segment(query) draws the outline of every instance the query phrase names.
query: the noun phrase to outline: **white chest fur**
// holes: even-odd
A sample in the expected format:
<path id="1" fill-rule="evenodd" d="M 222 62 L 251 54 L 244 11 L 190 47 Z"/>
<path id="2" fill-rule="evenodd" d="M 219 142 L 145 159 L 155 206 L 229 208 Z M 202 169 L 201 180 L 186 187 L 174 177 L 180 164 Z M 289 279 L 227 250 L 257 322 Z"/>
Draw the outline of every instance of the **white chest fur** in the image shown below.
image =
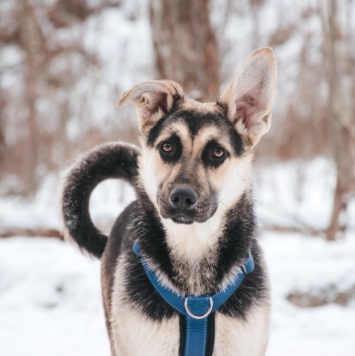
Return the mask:
<path id="1" fill-rule="evenodd" d="M 114 345 L 117 356 L 123 355 L 128 356 L 177 356 L 179 349 L 179 318 L 177 317 L 168 320 L 158 321 L 153 321 L 142 315 L 139 311 L 127 306 L 126 309 L 114 317 L 118 319 L 113 331 L 114 339 Z"/>
<path id="2" fill-rule="evenodd" d="M 179 345 L 179 320 L 177 316 L 173 318 L 155 321 L 148 318 L 128 300 L 123 281 L 123 277 L 126 264 L 124 256 L 121 256 L 116 270 L 112 296 L 111 321 L 111 329 L 112 344 L 117 356 L 174 356 L 178 355 Z M 261 356 L 265 354 L 268 339 L 269 309 L 268 305 L 256 306 L 248 313 L 246 320 L 226 316 L 216 313 L 215 326 L 215 342 L 213 355 L 218 356 Z"/>
<path id="3" fill-rule="evenodd" d="M 217 313 L 215 321 L 215 342 L 213 355 L 218 356 L 261 356 L 265 355 L 269 333 L 269 315 L 270 313 L 269 306 L 265 305 L 266 306 L 255 306 L 248 315 L 247 319 L 243 320 L 222 315 Z"/>
<path id="4" fill-rule="evenodd" d="M 126 291 L 123 283 L 126 266 L 125 256 L 124 255 L 119 258 L 116 270 L 111 301 L 112 301 L 110 318 L 111 324 L 111 329 L 112 345 L 117 356 L 160 356 L 174 356 L 178 355 L 179 347 L 179 316 L 161 321 L 155 321 L 146 317 L 140 308 L 135 308 L 133 304 L 128 300 Z"/>

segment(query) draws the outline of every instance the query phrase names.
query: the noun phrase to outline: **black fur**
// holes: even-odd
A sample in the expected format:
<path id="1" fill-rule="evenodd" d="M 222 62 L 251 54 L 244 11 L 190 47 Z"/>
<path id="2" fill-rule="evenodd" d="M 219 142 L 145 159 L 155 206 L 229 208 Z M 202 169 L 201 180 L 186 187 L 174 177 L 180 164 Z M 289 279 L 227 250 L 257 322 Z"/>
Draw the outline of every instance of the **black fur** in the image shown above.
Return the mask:
<path id="1" fill-rule="evenodd" d="M 221 241 L 221 247 L 217 264 L 214 270 L 214 284 L 209 287 L 211 295 L 219 290 L 218 285 L 234 265 L 242 264 L 247 255 L 248 249 L 251 246 L 256 267 L 252 274 L 248 275 L 226 305 L 217 312 L 244 318 L 256 300 L 265 296 L 266 288 L 262 271 L 258 266 L 259 262 L 259 249 L 254 239 L 256 226 L 251 204 L 245 196 L 238 205 L 228 213 L 233 218 L 227 225 Z M 136 231 L 132 234 L 140 241 L 143 253 L 151 258 L 161 271 L 163 271 L 179 290 L 186 293 L 186 285 L 176 282 L 175 273 L 169 255 L 169 250 L 165 242 L 164 231 L 162 226 L 153 210 L 141 215 L 135 215 L 134 219 L 141 222 Z M 137 259 L 132 252 L 130 260 L 130 270 L 127 274 L 127 290 L 132 300 L 140 306 L 149 317 L 160 320 L 173 315 L 174 311 L 156 293 L 151 285 Z M 118 238 L 113 233 L 111 238 Z"/>
<path id="2" fill-rule="evenodd" d="M 135 186 L 136 178 L 138 174 L 137 157 L 139 153 L 139 149 L 131 145 L 120 143 L 108 143 L 97 147 L 81 158 L 70 170 L 69 174 L 66 178 L 62 198 L 62 213 L 65 226 L 71 237 L 73 237 L 80 247 L 86 250 L 91 254 L 97 257 L 101 257 L 105 248 L 107 241 L 107 237 L 103 234 L 93 225 L 89 212 L 89 202 L 90 196 L 95 187 L 101 182 L 106 179 L 113 178 L 118 178 L 123 179 Z"/>
<path id="3" fill-rule="evenodd" d="M 174 282 L 174 271 L 169 255 L 169 250 L 165 240 L 165 233 L 155 210 L 149 199 L 143 191 L 138 191 L 138 201 L 133 202 L 121 215 L 117 220 L 112 230 L 103 262 L 104 275 L 109 276 L 109 284 L 105 290 L 113 290 L 113 278 L 118 257 L 124 249 L 128 255 L 128 264 L 125 276 L 125 283 L 127 295 L 127 302 L 132 303 L 151 319 L 158 321 L 178 315 L 176 311 L 161 298 L 149 281 L 139 260 L 132 250 L 133 242 L 138 239 L 140 241 L 143 254 L 150 257 L 169 278 Z M 247 193 L 234 208 L 229 211 L 229 222 L 225 227 L 218 259 L 218 264 L 215 270 L 215 282 L 213 293 L 218 291 L 218 285 L 233 265 L 241 263 L 246 256 L 250 246 L 255 264 L 255 270 L 245 278 L 239 288 L 231 297 L 216 313 L 221 313 L 233 317 L 245 319 L 254 305 L 261 302 L 268 297 L 265 273 L 261 267 L 260 249 L 255 239 L 256 226 L 252 203 Z M 209 324 L 207 350 L 206 355 L 212 355 L 214 342 L 214 327 L 215 313 L 209 316 Z M 179 355 L 183 355 L 185 343 L 185 318 L 179 315 L 180 331 L 180 342 Z M 109 325 L 110 303 L 105 309 L 106 319 Z M 184 286 L 176 285 L 182 291 Z M 131 228 L 132 224 L 135 228 Z"/>
<path id="4" fill-rule="evenodd" d="M 89 198 L 94 187 L 104 179 L 116 177 L 126 179 L 136 188 L 138 200 L 130 205 L 117 220 L 110 235 L 108 253 L 103 267 L 106 271 L 106 275 L 112 276 L 116 266 L 116 260 L 122 250 L 129 249 L 129 268 L 126 275 L 126 285 L 131 301 L 142 307 L 147 316 L 156 319 L 168 318 L 175 314 L 174 310 L 161 299 L 149 282 L 139 261 L 131 249 L 134 241 L 139 239 L 143 253 L 151 258 L 161 271 L 163 271 L 179 290 L 183 291 L 187 288 L 175 279 L 176 273 L 173 267 L 165 237 L 165 232 L 157 213 L 153 205 L 143 190 L 137 188 L 137 157 L 139 153 L 138 149 L 120 144 L 107 144 L 99 147 L 90 152 L 78 163 L 72 168 L 65 184 L 63 196 L 63 214 L 66 227 L 79 246 L 97 257 L 101 257 L 107 242 L 107 237 L 95 228 L 90 218 L 88 207 Z M 214 284 L 209 287 L 210 293 L 218 292 L 218 286 L 234 265 L 240 264 L 247 255 L 248 248 L 251 247 L 256 266 L 254 272 L 245 278 L 244 282 L 226 304 L 218 311 L 230 315 L 244 317 L 257 298 L 263 298 L 266 288 L 263 272 L 259 267 L 259 249 L 255 241 L 256 225 L 252 202 L 249 194 L 245 194 L 234 208 L 230 209 L 223 235 L 220 240 L 217 263 L 214 269 Z M 113 281 L 111 277 L 109 282 L 111 290 Z"/>
<path id="5" fill-rule="evenodd" d="M 174 163 L 178 161 L 181 156 L 182 152 L 182 146 L 180 138 L 175 134 L 173 134 L 170 138 L 160 143 L 159 148 L 159 152 L 161 157 L 165 163 Z M 167 143 L 168 143 L 172 146 L 172 150 L 169 152 L 164 151 L 163 146 L 163 145 Z"/>
<path id="6" fill-rule="evenodd" d="M 122 249 L 128 251 L 128 265 L 125 282 L 127 289 L 128 299 L 138 307 L 149 317 L 155 320 L 160 320 L 174 316 L 178 313 L 161 298 L 149 281 L 139 260 L 132 250 L 133 241 L 137 239 L 140 241 L 143 254 L 149 257 L 168 277 L 171 281 L 175 281 L 175 273 L 169 255 L 169 250 L 165 240 L 165 233 L 153 206 L 146 195 L 140 192 L 139 199 L 128 207 L 123 214 L 125 218 L 119 217 L 111 233 L 107 250 L 112 255 L 104 261 L 105 268 L 111 269 L 110 276 L 115 269 L 115 264 Z M 245 194 L 237 206 L 229 212 L 231 220 L 226 226 L 219 253 L 218 263 L 215 269 L 215 284 L 210 289 L 212 294 L 219 290 L 218 286 L 224 277 L 234 265 L 239 264 L 246 258 L 249 246 L 251 247 L 256 269 L 245 278 L 242 284 L 228 301 L 216 312 L 238 317 L 245 318 L 252 306 L 266 297 L 267 287 L 264 273 L 260 266 L 260 253 L 259 248 L 254 238 L 256 228 L 252 205 Z M 184 291 L 185 285 L 174 284 L 179 290 Z M 112 289 L 113 279 L 111 279 L 109 289 Z M 131 229 L 132 224 L 135 228 Z"/>
<path id="7" fill-rule="evenodd" d="M 147 261 L 167 283 L 174 286 L 182 295 L 213 294 L 219 291 L 237 269 L 241 267 L 250 249 L 254 259 L 255 270 L 246 276 L 234 294 L 214 313 L 209 315 L 208 356 L 214 352 L 214 322 L 227 323 L 223 325 L 216 324 L 216 330 L 221 330 L 230 323 L 220 315 L 231 316 L 236 324 L 255 326 L 256 334 L 246 328 L 247 346 L 240 345 L 242 354 L 250 346 L 256 346 L 254 354 L 266 347 L 268 332 L 269 287 L 261 252 L 256 239 L 257 229 L 250 190 L 244 191 L 241 197 L 234 192 L 219 211 L 223 216 L 218 215 L 204 226 L 181 227 L 182 233 L 192 233 L 191 239 L 200 238 L 202 229 L 209 229 L 214 220 L 217 225 L 207 232 L 205 250 L 195 259 L 191 261 L 197 248 L 195 241 L 187 240 L 190 236 L 174 236 L 172 223 L 164 221 L 164 218 L 187 224 L 189 220 L 172 216 L 167 209 L 174 189 L 181 188 L 193 190 L 196 194 L 194 223 L 204 223 L 213 215 L 227 192 L 214 182 L 222 175 L 238 168 L 226 164 L 237 164 L 244 159 L 249 167 L 253 147 L 269 127 L 270 112 L 276 81 L 276 64 L 272 50 L 264 48 L 254 53 L 217 102 L 203 105 L 184 97 L 182 89 L 172 82 L 155 82 L 136 86 L 121 97 L 119 104 L 129 99 L 135 104 L 138 112 L 141 135 L 145 148 L 156 150 L 153 154 L 167 164 L 159 166 L 155 183 L 138 174 L 139 150 L 132 146 L 121 144 L 104 145 L 88 153 L 70 171 L 64 187 L 62 209 L 65 226 L 69 233 L 81 248 L 98 257 L 102 257 L 102 288 L 106 319 L 113 354 L 128 353 L 130 348 L 142 349 L 144 345 L 132 345 L 131 336 L 151 346 L 154 340 L 144 340 L 143 330 L 140 335 L 133 335 L 135 325 L 126 326 L 124 318 L 130 317 L 144 323 L 142 316 L 157 322 L 177 317 L 178 313 L 160 297 L 151 284 L 138 257 L 132 251 L 133 242 L 140 241 L 141 251 Z M 129 205 L 116 220 L 109 239 L 95 228 L 89 214 L 89 197 L 96 185 L 107 178 L 122 178 L 132 184 L 136 192 L 137 200 Z M 214 135 L 203 147 L 192 144 L 192 150 L 183 147 L 182 133 L 174 132 L 171 125 L 177 121 L 185 125 L 192 140 L 203 130 L 212 126 Z M 184 353 L 185 319 L 179 315 L 180 325 L 180 355 Z M 232 331 L 226 330 L 227 335 L 223 335 L 218 344 L 219 349 L 225 349 L 223 338 L 233 337 L 232 343 L 239 341 Z M 245 130 L 240 135 L 235 126 L 237 118 L 245 124 Z M 165 145 L 159 138 L 163 132 L 170 137 L 169 145 Z M 166 340 L 156 340 L 166 350 L 179 346 L 165 344 Z M 144 174 L 156 174 L 141 161 Z M 161 335 L 172 330 L 152 330 L 152 335 Z M 268 116 L 254 119 L 256 113 L 263 113 Z M 175 251 L 172 245 L 186 242 Z M 248 173 L 242 173 L 241 179 L 249 179 Z M 232 344 L 225 347 L 233 354 Z M 256 125 L 262 124 L 259 130 L 254 130 Z M 259 345 L 253 345 L 253 336 Z M 186 250 L 190 242 L 192 251 Z M 260 324 L 254 325 L 260 317 Z M 234 178 L 225 176 L 225 180 Z"/>
<path id="8" fill-rule="evenodd" d="M 157 293 L 150 283 L 138 258 L 132 251 L 133 241 L 140 241 L 141 249 L 183 294 L 189 292 L 184 283 L 177 279 L 170 252 L 166 242 L 164 229 L 157 211 L 137 179 L 138 171 L 137 167 L 138 149 L 124 144 L 108 144 L 95 149 L 83 157 L 70 171 L 63 191 L 63 216 L 66 227 L 79 246 L 97 257 L 101 257 L 107 245 L 102 263 L 103 279 L 103 293 L 106 294 L 105 311 L 109 334 L 110 328 L 111 295 L 118 256 L 124 251 L 128 257 L 128 264 L 125 273 L 125 285 L 127 296 L 127 303 L 132 303 L 148 317 L 158 321 L 178 314 Z M 217 262 L 212 269 L 214 275 L 207 283 L 206 288 L 210 294 L 218 292 L 220 283 L 233 266 L 242 264 L 247 255 L 247 250 L 251 248 L 255 263 L 255 270 L 245 278 L 241 285 L 230 299 L 216 312 L 244 319 L 253 306 L 267 298 L 267 284 L 263 269 L 261 267 L 260 251 L 255 238 L 256 226 L 251 195 L 248 191 L 233 208 L 229 210 L 223 232 L 220 238 Z M 118 218 L 108 239 L 94 227 L 89 215 L 88 206 L 90 195 L 95 186 L 106 178 L 124 178 L 136 188 L 137 200 L 128 206 Z M 209 350 L 213 350 L 213 341 L 210 339 Z"/>
<path id="9" fill-rule="evenodd" d="M 224 130 L 226 135 L 228 135 L 233 147 L 235 155 L 241 156 L 244 152 L 244 147 L 242 139 L 238 132 L 235 129 L 228 118 L 224 108 L 214 113 L 202 113 L 195 111 L 179 110 L 178 108 L 163 116 L 163 118 L 149 131 L 147 142 L 148 146 L 153 147 L 162 130 L 172 122 L 180 121 L 185 123 L 188 127 L 191 134 L 192 138 L 202 129 L 207 127 L 213 125 Z"/>
<path id="10" fill-rule="evenodd" d="M 216 168 L 222 164 L 229 155 L 229 152 L 226 151 L 221 144 L 214 140 L 210 140 L 207 144 L 204 149 L 202 155 L 202 159 L 205 165 L 205 166 L 212 167 Z M 219 157 L 215 157 L 214 154 L 214 150 L 217 148 L 225 150 L 223 156 Z"/>

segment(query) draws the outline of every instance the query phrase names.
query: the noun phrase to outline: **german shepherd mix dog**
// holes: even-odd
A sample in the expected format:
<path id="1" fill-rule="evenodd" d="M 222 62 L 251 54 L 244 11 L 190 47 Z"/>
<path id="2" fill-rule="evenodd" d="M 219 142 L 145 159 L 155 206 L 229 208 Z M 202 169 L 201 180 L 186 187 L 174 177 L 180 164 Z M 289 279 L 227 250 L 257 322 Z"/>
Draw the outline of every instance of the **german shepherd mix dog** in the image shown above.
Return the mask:
<path id="1" fill-rule="evenodd" d="M 121 143 L 110 143 L 100 146 L 87 154 L 70 169 L 65 182 L 62 198 L 62 211 L 67 234 L 83 249 L 102 260 L 102 283 L 104 307 L 112 355 L 153 355 L 218 355 L 260 356 L 265 354 L 269 335 L 270 306 L 269 283 L 261 251 L 256 239 L 257 228 L 253 205 L 251 172 L 254 147 L 270 127 L 272 107 L 277 75 L 275 58 L 272 49 L 262 48 L 255 52 L 245 63 L 216 102 L 200 103 L 185 95 L 180 85 L 170 80 L 151 81 L 136 85 L 121 96 L 119 104 L 129 101 L 135 105 L 139 123 L 141 148 Z M 137 197 L 118 217 L 108 238 L 96 229 L 91 220 L 88 206 L 90 195 L 97 184 L 108 178 L 123 178 L 134 187 Z M 176 306 L 166 295 L 172 295 L 182 307 Z M 254 270 L 245 268 L 253 256 Z M 220 303 L 216 298 L 226 294 L 230 293 Z"/>

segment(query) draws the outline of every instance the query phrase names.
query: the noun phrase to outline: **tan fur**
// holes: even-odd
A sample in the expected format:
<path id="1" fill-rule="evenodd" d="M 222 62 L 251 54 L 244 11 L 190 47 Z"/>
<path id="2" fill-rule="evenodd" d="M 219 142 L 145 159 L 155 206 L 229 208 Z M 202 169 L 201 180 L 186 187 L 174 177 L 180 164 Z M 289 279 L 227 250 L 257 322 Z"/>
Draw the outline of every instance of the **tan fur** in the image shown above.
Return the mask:
<path id="1" fill-rule="evenodd" d="M 122 95 L 119 105 L 129 99 L 136 107 L 141 135 L 142 153 L 139 159 L 139 175 L 140 183 L 160 215 L 166 234 L 166 241 L 171 252 L 170 258 L 173 266 L 178 266 L 174 271 L 176 280 L 184 281 L 189 294 L 201 295 L 209 293 L 203 281 L 211 282 L 215 276 L 210 273 L 215 262 L 219 247 L 219 243 L 228 210 L 238 202 L 243 194 L 250 194 L 251 183 L 252 149 L 270 127 L 272 106 L 276 83 L 276 63 L 272 49 L 264 48 L 254 53 L 241 68 L 221 96 L 217 103 L 200 103 L 186 96 L 179 84 L 171 81 L 152 81 L 137 85 Z M 134 307 L 128 298 L 124 278 L 126 267 L 126 255 L 121 255 L 117 262 L 111 297 L 104 293 L 105 308 L 109 313 L 112 349 L 115 355 L 177 355 L 179 347 L 179 318 L 175 317 L 157 322 L 145 316 L 141 307 Z M 246 144 L 244 153 L 240 155 L 231 154 L 220 166 L 212 168 L 202 163 L 201 158 L 204 147 L 212 138 L 223 144 L 225 149 L 232 153 L 233 146 L 223 128 L 212 125 L 204 128 L 192 138 L 188 128 L 182 121 L 177 121 L 162 129 L 157 140 L 157 145 L 175 133 L 179 136 L 183 149 L 179 161 L 172 164 L 164 163 L 156 147 L 148 147 L 145 141 L 148 132 L 177 101 L 180 109 L 197 113 L 211 113 L 222 114 L 227 107 L 228 117 Z M 254 305 L 245 319 L 229 317 L 216 312 L 214 355 L 260 356 L 265 355 L 269 331 L 270 307 L 267 300 L 261 305 Z M 178 224 L 169 218 L 164 218 L 164 207 L 176 182 L 182 175 L 191 186 L 198 185 L 199 201 L 209 201 L 211 191 L 217 192 L 218 205 L 216 210 L 203 221 L 186 224 Z M 223 289 L 240 270 L 240 266 L 234 266 L 225 275 L 224 279 L 218 287 Z M 174 290 L 174 286 L 167 276 L 160 272 L 159 277 L 162 283 Z M 153 270 L 157 268 L 147 260 Z"/>
<path id="2" fill-rule="evenodd" d="M 162 117 L 164 113 L 161 106 L 166 106 L 166 110 L 170 110 L 174 101 L 174 95 L 183 98 L 184 94 L 183 90 L 179 84 L 170 80 L 160 80 L 158 81 L 150 81 L 139 84 L 135 86 L 128 91 L 122 94 L 122 95 L 118 102 L 118 107 L 128 100 L 132 102 L 136 107 L 136 111 L 141 132 L 145 131 L 154 124 Z"/>
<path id="3" fill-rule="evenodd" d="M 226 148 L 231 152 L 232 148 L 228 141 L 216 127 L 212 126 L 203 130 L 192 140 L 185 125 L 181 123 L 177 123 L 168 127 L 168 132 L 162 132 L 159 140 L 163 140 L 173 132 L 177 132 L 183 143 L 185 154 L 188 158 L 192 168 L 187 165 L 176 164 L 172 166 L 162 163 L 157 150 L 148 148 L 144 149 L 140 162 L 140 175 L 146 191 L 159 212 L 161 208 L 158 199 L 158 186 L 163 190 L 175 181 L 176 176 L 191 169 L 199 183 L 203 193 L 209 195 L 209 185 L 211 184 L 215 190 L 220 192 L 219 197 L 218 208 L 212 217 L 203 223 L 194 222 L 190 225 L 177 224 L 168 219 L 161 219 L 167 233 L 167 242 L 173 253 L 172 257 L 180 261 L 184 261 L 189 272 L 189 289 L 196 295 L 202 294 L 206 292 L 198 277 L 203 272 L 206 277 L 203 265 L 206 257 L 210 261 L 215 258 L 215 252 L 222 226 L 224 222 L 223 218 L 227 210 L 236 204 L 243 193 L 250 188 L 251 180 L 251 170 L 252 154 L 248 153 L 239 158 L 230 158 L 218 169 L 204 168 L 199 160 L 203 147 L 212 137 L 223 142 Z M 187 272 L 181 269 L 182 278 Z"/>
<path id="4" fill-rule="evenodd" d="M 112 298 L 112 304 L 111 323 L 113 331 L 112 345 L 116 356 L 124 355 L 127 356 L 136 356 L 140 355 L 155 356 L 159 355 L 174 356 L 178 355 L 179 343 L 179 334 L 175 331 L 179 329 L 179 321 L 178 317 L 158 322 L 151 320 L 144 316 L 140 310 L 135 308 L 129 304 L 126 298 L 126 292 L 124 288 L 123 277 L 125 266 L 125 257 L 121 256 L 116 270 Z M 215 322 L 216 324 L 215 342 L 213 356 L 228 356 L 232 355 L 249 356 L 261 356 L 265 354 L 269 333 L 270 305 L 264 304 L 255 307 L 247 317 L 246 320 L 234 318 L 217 313 Z M 249 342 L 251 336 L 254 342 Z"/>
<path id="5" fill-rule="evenodd" d="M 270 308 L 268 304 L 254 307 L 252 311 L 248 316 L 246 320 L 238 319 L 216 313 L 216 318 L 215 345 L 213 355 L 220 356 L 229 356 L 233 355 L 248 356 L 261 356 L 265 355 L 268 342 L 269 334 Z M 252 337 L 253 342 L 249 342 L 251 337 Z"/>
<path id="6" fill-rule="evenodd" d="M 126 264 L 124 255 L 119 258 L 116 269 L 111 301 L 111 311 L 110 320 L 112 328 L 112 347 L 116 356 L 137 356 L 141 355 L 154 356 L 161 355 L 174 356 L 178 355 L 179 345 L 179 334 L 175 331 L 179 329 L 179 319 L 177 316 L 168 320 L 163 320 L 159 322 L 149 319 L 143 315 L 142 311 L 130 304 L 126 297 L 127 293 L 124 284 L 124 273 Z"/>
<path id="7" fill-rule="evenodd" d="M 218 111 L 219 109 L 219 108 L 216 103 L 212 102 L 208 103 L 202 103 L 195 100 L 191 98 L 187 97 L 185 97 L 185 99 L 182 105 L 182 108 L 185 110 L 197 110 L 204 113 L 213 112 L 217 109 Z"/>

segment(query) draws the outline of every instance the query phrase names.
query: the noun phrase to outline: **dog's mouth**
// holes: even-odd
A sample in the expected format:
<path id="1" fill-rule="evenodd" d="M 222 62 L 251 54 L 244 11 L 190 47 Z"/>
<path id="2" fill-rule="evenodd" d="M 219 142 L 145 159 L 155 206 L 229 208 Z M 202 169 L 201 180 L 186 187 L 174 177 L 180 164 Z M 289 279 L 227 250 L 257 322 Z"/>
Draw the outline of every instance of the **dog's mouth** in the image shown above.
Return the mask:
<path id="1" fill-rule="evenodd" d="M 183 215 L 179 215 L 174 217 L 173 216 L 172 221 L 179 224 L 186 224 L 188 225 L 193 223 L 194 221 L 194 220 Z"/>
<path id="2" fill-rule="evenodd" d="M 197 201 L 197 200 L 190 202 L 189 197 L 186 197 L 181 194 L 185 201 L 179 196 L 177 202 L 170 196 L 167 198 L 160 196 L 158 198 L 159 213 L 163 219 L 169 219 L 177 224 L 181 224 L 190 225 L 194 223 L 203 223 L 207 221 L 215 212 L 217 210 L 218 204 L 216 199 L 211 199 L 204 201 Z"/>

